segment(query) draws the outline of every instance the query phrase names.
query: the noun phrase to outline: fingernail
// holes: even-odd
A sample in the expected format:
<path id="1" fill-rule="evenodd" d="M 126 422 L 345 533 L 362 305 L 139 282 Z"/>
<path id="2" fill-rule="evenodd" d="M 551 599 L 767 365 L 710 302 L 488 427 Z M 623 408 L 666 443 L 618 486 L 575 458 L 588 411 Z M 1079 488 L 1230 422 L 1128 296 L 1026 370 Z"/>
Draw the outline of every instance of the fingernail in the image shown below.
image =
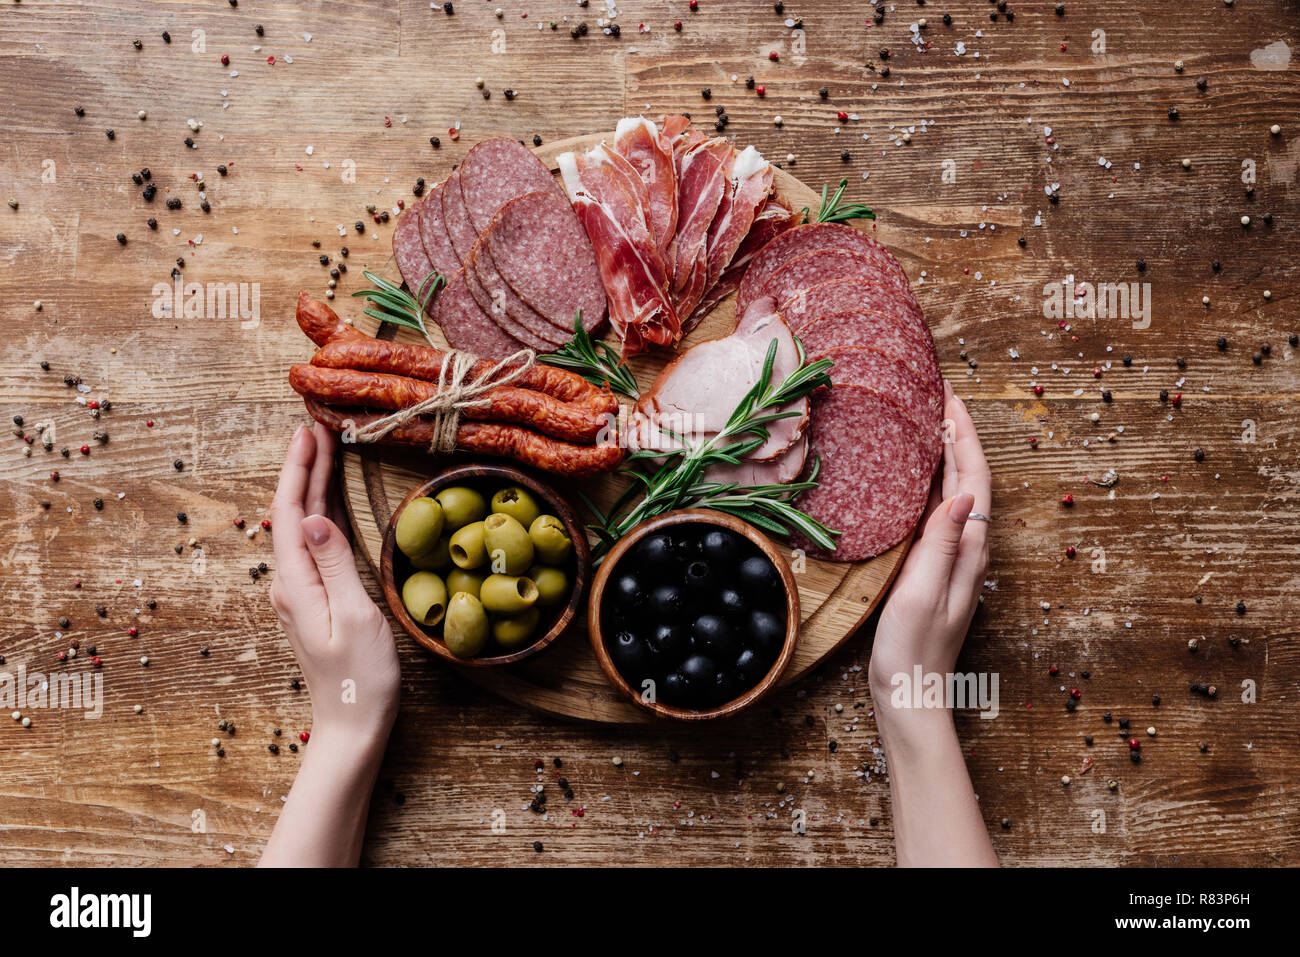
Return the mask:
<path id="1" fill-rule="evenodd" d="M 304 518 L 300 526 L 306 538 L 311 545 L 318 546 L 322 545 L 330 538 L 330 523 L 325 517 L 319 514 L 314 514 Z"/>
<path id="2" fill-rule="evenodd" d="M 291 439 L 291 443 L 299 440 L 307 427 L 303 424 L 300 424 L 295 431 Z"/>
<path id="3" fill-rule="evenodd" d="M 949 508 L 949 517 L 956 524 L 961 525 L 965 524 L 974 505 L 974 496 L 969 493 L 962 493 L 954 497 Z"/>

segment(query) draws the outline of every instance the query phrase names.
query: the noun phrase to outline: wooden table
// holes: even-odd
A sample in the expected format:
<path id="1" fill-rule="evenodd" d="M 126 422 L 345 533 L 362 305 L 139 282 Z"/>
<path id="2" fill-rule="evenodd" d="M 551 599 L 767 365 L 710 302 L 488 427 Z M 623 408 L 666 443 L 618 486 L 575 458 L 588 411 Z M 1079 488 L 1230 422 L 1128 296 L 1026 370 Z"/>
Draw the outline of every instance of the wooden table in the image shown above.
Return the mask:
<path id="1" fill-rule="evenodd" d="M 7 437 L 0 455 L 0 648 L 4 669 L 89 674 L 88 645 L 103 659 L 103 717 L 29 708 L 32 726 L 0 725 L 0 860 L 8 864 L 249 864 L 256 860 L 301 758 L 286 747 L 310 721 L 310 702 L 253 567 L 272 558 L 263 520 L 288 434 L 305 416 L 284 375 L 310 348 L 291 320 L 298 288 L 320 295 L 345 243 L 342 307 L 367 266 L 391 273 L 390 229 L 367 214 L 410 199 L 415 178 L 440 179 L 474 141 L 493 133 L 546 140 L 610 128 L 624 114 L 726 109 L 731 134 L 815 184 L 849 177 L 852 195 L 876 208 L 881 236 L 902 255 L 935 333 L 945 373 L 969 399 L 996 477 L 993 571 L 960 667 L 1000 676 L 1000 716 L 957 718 L 997 853 L 1006 864 L 1296 864 L 1300 548 L 1297 296 L 1300 143 L 1295 6 L 1280 2 L 1122 2 L 1012 3 L 1013 22 L 982 0 L 890 4 L 880 26 L 866 4 L 835 0 L 785 4 L 717 0 L 619 3 L 618 38 L 602 32 L 603 3 L 496 1 L 458 0 L 452 16 L 423 2 L 175 4 L 7 1 L 0 22 L 1 193 L 19 204 L 0 215 L 0 414 L 56 424 L 53 451 Z M 814 675 L 742 721 L 705 729 L 602 730 L 535 717 L 488 697 L 402 637 L 403 707 L 381 775 L 364 859 L 371 864 L 891 864 L 888 785 L 880 775 L 865 674 L 872 641 L 865 633 Z M 177 258 L 188 283 L 258 283 L 261 322 L 154 311 Z M 1059 322 L 1044 315 L 1045 289 L 1072 282 L 1136 284 L 1151 312 Z M 1145 759 L 1137 765 L 1104 711 L 1130 720 Z M 159 192 L 149 205 L 130 175 L 145 166 Z M 546 818 L 526 810 L 539 780 L 551 796 Z M 76 397 L 113 403 L 95 422 Z M 1217 699 L 1189 692 L 1189 681 L 1216 684 Z M 807 834 L 792 832 L 792 810 L 807 812 Z M 58 662 L 75 636 L 79 657 Z M 1089 484 L 1114 469 L 1118 485 Z"/>

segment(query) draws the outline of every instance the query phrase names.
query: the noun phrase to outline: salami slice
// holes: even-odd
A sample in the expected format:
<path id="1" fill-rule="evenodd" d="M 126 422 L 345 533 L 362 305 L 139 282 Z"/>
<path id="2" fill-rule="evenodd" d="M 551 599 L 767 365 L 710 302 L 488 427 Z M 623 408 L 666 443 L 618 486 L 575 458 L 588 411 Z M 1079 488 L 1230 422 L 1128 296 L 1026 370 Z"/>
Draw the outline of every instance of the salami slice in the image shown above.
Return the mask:
<path id="1" fill-rule="evenodd" d="M 606 298 L 592 245 L 582 224 L 565 196 L 549 191 L 533 191 L 510 201 L 499 211 L 484 235 L 486 248 L 501 276 L 524 302 L 559 329 L 571 335 L 576 311 L 582 309 L 582 325 L 590 333 L 601 325 L 606 315 Z"/>
<path id="2" fill-rule="evenodd" d="M 942 393 L 941 376 L 937 358 L 929 338 L 887 316 L 866 311 L 852 311 L 823 316 L 809 323 L 798 334 L 808 355 L 819 354 L 835 349 L 858 346 L 867 346 L 901 361 Z"/>
<path id="3" fill-rule="evenodd" d="M 925 380 L 899 360 L 871 348 L 851 346 L 809 356 L 809 361 L 829 359 L 835 362 L 829 373 L 835 388 L 846 386 L 864 387 L 886 398 L 901 409 L 915 425 L 919 437 L 935 439 L 925 447 L 932 457 L 931 465 L 936 464 L 941 448 L 940 444 L 943 410 L 943 393 L 941 385 Z"/>
<path id="4" fill-rule="evenodd" d="M 457 169 L 444 184 L 442 195 L 443 219 L 444 227 L 459 261 L 463 266 L 479 237 L 470 220 L 460 185 L 460 173 Z"/>
<path id="5" fill-rule="evenodd" d="M 785 302 L 803 294 L 807 290 L 830 279 L 848 280 L 863 283 L 886 283 L 895 295 L 911 299 L 910 289 L 893 286 L 891 280 L 881 274 L 876 264 L 856 251 L 841 247 L 818 250 L 789 259 L 771 274 L 761 290 L 756 294 L 752 291 L 747 299 L 738 301 L 752 302 L 761 296 L 771 296 L 779 302 Z M 746 290 L 747 277 L 742 283 L 742 293 Z"/>
<path id="6" fill-rule="evenodd" d="M 420 234 L 428 260 L 445 278 L 450 278 L 460 266 L 460 261 L 451 242 L 444 225 L 442 192 L 447 187 L 445 182 L 434 187 L 426 198 L 419 205 L 419 214 Z"/>
<path id="7" fill-rule="evenodd" d="M 876 241 L 858 229 L 838 223 L 812 223 L 788 229 L 775 238 L 753 257 L 739 292 L 737 308 L 740 313 L 755 298 L 774 272 L 787 261 L 797 256 L 827 248 L 845 248 L 853 250 L 875 265 L 882 278 L 892 277 L 893 283 L 902 289 L 908 290 L 906 274 L 894 256 Z"/>
<path id="8" fill-rule="evenodd" d="M 501 137 L 482 140 L 468 151 L 459 171 L 460 186 L 470 222 L 476 232 L 481 233 L 486 230 L 501 207 L 514 198 L 535 190 L 548 190 L 560 195 L 561 191 L 547 167 L 528 149 L 517 141 Z"/>
<path id="9" fill-rule="evenodd" d="M 505 333 L 476 303 L 466 283 L 464 268 L 456 271 L 436 300 L 434 319 L 453 348 L 471 353 L 483 358 L 500 359 L 515 353 L 522 347 L 521 343 Z"/>
<path id="10" fill-rule="evenodd" d="M 815 397 L 810 437 L 810 456 L 820 457 L 819 486 L 799 496 L 794 504 L 832 529 L 840 531 L 835 550 L 823 551 L 795 535 L 794 543 L 816 557 L 843 562 L 860 561 L 882 553 L 907 537 L 924 511 L 935 463 L 916 427 L 899 407 L 869 389 L 842 385 Z"/>
<path id="11" fill-rule="evenodd" d="M 781 312 L 796 331 L 820 316 L 854 310 L 867 310 L 890 316 L 924 334 L 929 339 L 930 333 L 921 311 L 912 298 L 900 296 L 894 286 L 854 279 L 835 279 L 800 290 L 780 305 Z"/>
<path id="12" fill-rule="evenodd" d="M 481 239 L 474 247 L 464 268 L 467 287 L 482 311 L 489 315 L 507 334 L 539 352 L 550 352 L 567 341 L 562 333 L 520 300 L 504 281 L 486 253 L 484 244 Z"/>
<path id="13" fill-rule="evenodd" d="M 420 236 L 419 211 L 424 202 L 423 200 L 403 212 L 399 218 L 393 234 L 393 253 L 397 266 L 408 289 L 415 295 L 421 284 L 435 269 L 427 257 Z"/>

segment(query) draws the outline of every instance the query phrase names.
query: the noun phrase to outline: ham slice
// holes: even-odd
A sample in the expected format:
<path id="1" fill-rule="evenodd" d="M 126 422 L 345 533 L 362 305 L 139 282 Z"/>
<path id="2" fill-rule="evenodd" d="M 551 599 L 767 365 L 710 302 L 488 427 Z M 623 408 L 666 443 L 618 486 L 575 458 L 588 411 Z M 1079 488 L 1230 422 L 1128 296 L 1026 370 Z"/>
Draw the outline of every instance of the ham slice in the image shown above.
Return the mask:
<path id="1" fill-rule="evenodd" d="M 645 186 L 647 197 L 647 218 L 649 227 L 662 257 L 666 259 L 669 246 L 676 231 L 678 214 L 677 195 L 677 182 L 671 143 L 663 138 L 652 122 L 642 117 L 627 117 L 617 123 L 613 149 L 629 163 Z"/>
<path id="2" fill-rule="evenodd" d="M 730 265 L 750 231 L 756 217 L 765 204 L 772 190 L 774 172 L 772 167 L 751 145 L 734 157 L 727 174 L 728 185 L 713 221 L 708 230 L 707 247 L 707 286 L 712 287 Z"/>
<path id="3" fill-rule="evenodd" d="M 564 188 L 595 249 L 598 267 L 609 301 L 610 320 L 623 344 L 623 356 L 635 355 L 657 346 L 674 346 L 680 338 L 680 320 L 666 289 L 668 272 L 648 226 L 641 198 L 645 193 L 628 180 L 629 162 L 603 145 L 583 153 L 565 153 L 557 158 Z"/>
<path id="4" fill-rule="evenodd" d="M 730 416 L 759 379 L 772 340 L 778 343 L 770 382 L 780 382 L 798 367 L 798 352 L 792 334 L 770 299 L 760 299 L 752 305 L 731 335 L 702 343 L 677 356 L 659 375 L 648 392 L 639 400 L 629 420 L 629 442 L 635 449 L 673 450 L 713 438 L 724 428 Z M 784 409 L 800 414 L 768 424 L 768 438 L 746 458 L 759 463 L 776 461 L 800 441 L 808 422 L 809 403 L 806 397 Z M 665 429 L 677 435 L 664 434 Z"/>

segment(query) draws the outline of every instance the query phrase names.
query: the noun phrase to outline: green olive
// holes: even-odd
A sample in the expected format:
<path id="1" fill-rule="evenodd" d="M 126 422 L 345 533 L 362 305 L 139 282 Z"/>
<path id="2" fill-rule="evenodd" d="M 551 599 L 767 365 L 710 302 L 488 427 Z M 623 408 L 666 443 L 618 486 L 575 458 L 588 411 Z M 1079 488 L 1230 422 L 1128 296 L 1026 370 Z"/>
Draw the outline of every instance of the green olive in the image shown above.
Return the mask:
<path id="1" fill-rule="evenodd" d="M 448 591 L 452 594 L 463 592 L 478 598 L 480 593 L 480 589 L 485 576 L 474 572 L 456 568 L 454 568 L 446 574 L 446 584 Z"/>
<path id="2" fill-rule="evenodd" d="M 491 500 L 491 512 L 509 515 L 515 518 L 526 530 L 540 514 L 540 508 L 531 493 L 519 486 L 510 486 L 495 493 Z"/>
<path id="3" fill-rule="evenodd" d="M 497 643 L 507 650 L 517 650 L 534 637 L 540 615 L 536 608 L 530 608 L 515 615 L 494 616 L 491 625 L 492 634 Z"/>
<path id="4" fill-rule="evenodd" d="M 484 542 L 484 528 L 481 520 L 462 527 L 450 536 L 450 551 L 451 559 L 457 567 L 464 569 L 474 569 L 487 563 L 487 553 Z"/>
<path id="5" fill-rule="evenodd" d="M 443 640 L 453 655 L 462 658 L 471 658 L 480 653 L 486 644 L 489 633 L 489 622 L 486 612 L 478 599 L 464 591 L 453 595 L 448 605 L 444 626 Z"/>
<path id="6" fill-rule="evenodd" d="M 528 533 L 523 525 L 512 516 L 502 513 L 492 513 L 484 521 L 484 542 L 492 571 L 500 574 L 521 575 L 533 564 L 534 548 Z"/>
<path id="7" fill-rule="evenodd" d="M 447 528 L 453 531 L 471 523 L 479 521 L 487 514 L 487 504 L 482 494 L 476 490 L 465 486 L 453 486 L 441 490 L 434 496 L 443 509 Z"/>
<path id="8" fill-rule="evenodd" d="M 533 543 L 537 559 L 544 564 L 557 565 L 567 559 L 572 549 L 572 543 L 563 524 L 557 517 L 550 515 L 540 515 L 530 526 L 529 535 Z"/>
<path id="9" fill-rule="evenodd" d="M 401 552 L 411 558 L 418 558 L 435 549 L 443 532 L 444 518 L 441 505 L 432 498 L 422 497 L 414 500 L 404 508 L 397 520 L 395 531 L 395 542 Z"/>
<path id="10" fill-rule="evenodd" d="M 493 574 L 484 580 L 480 590 L 480 599 L 484 607 L 493 613 L 508 614 L 515 614 L 532 606 L 539 598 L 538 589 L 530 578 Z"/>
<path id="11" fill-rule="evenodd" d="M 427 571 L 443 571 L 452 565 L 451 557 L 449 549 L 450 543 L 450 535 L 444 534 L 440 538 L 432 550 L 418 558 L 411 559 L 411 564 L 417 569 Z"/>
<path id="12" fill-rule="evenodd" d="M 564 603 L 568 597 L 570 589 L 567 574 L 561 569 L 553 567 L 536 565 L 528 571 L 527 575 L 536 585 L 539 595 L 537 604 L 541 606 L 550 606 Z"/>
<path id="13" fill-rule="evenodd" d="M 410 615 L 419 623 L 426 626 L 434 626 L 443 620 L 447 605 L 447 590 L 442 579 L 432 572 L 418 571 L 410 576 L 403 585 L 401 595 L 403 604 Z"/>

